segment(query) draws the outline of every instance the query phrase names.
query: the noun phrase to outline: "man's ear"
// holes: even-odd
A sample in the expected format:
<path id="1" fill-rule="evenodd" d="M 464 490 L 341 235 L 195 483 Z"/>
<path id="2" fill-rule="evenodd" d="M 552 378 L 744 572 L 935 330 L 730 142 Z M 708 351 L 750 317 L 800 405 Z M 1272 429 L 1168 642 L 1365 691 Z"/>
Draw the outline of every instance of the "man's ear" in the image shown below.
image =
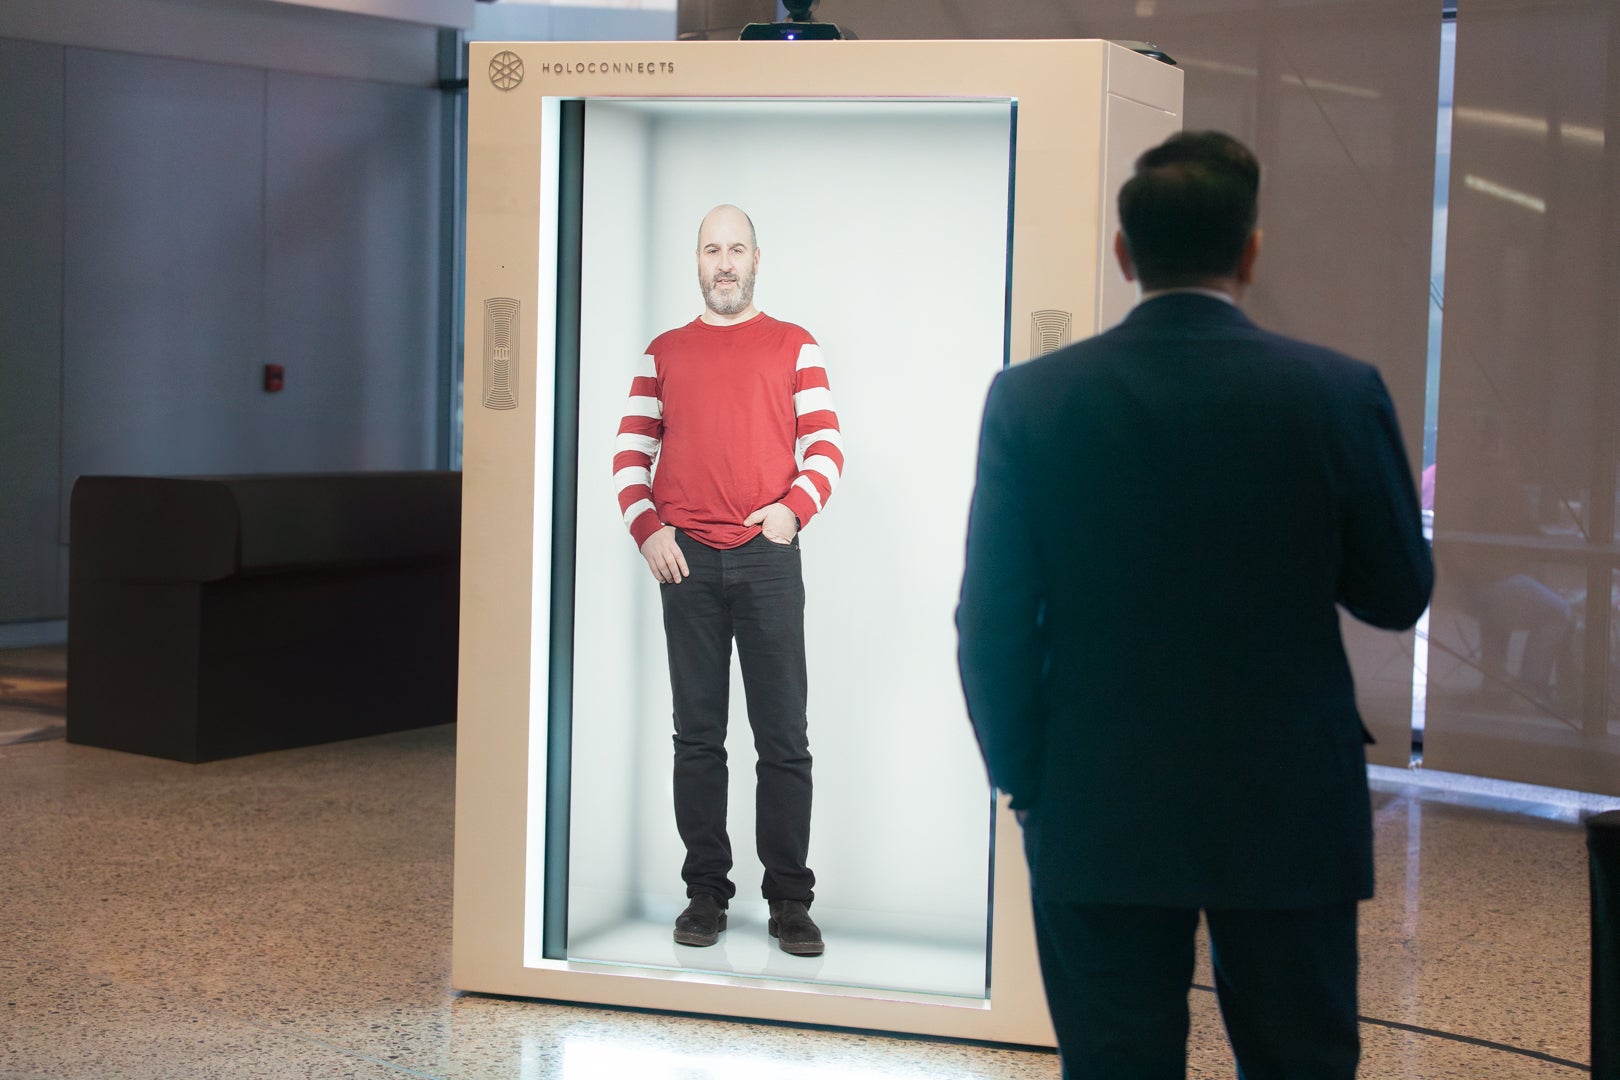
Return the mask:
<path id="1" fill-rule="evenodd" d="M 1246 287 L 1252 283 L 1255 263 L 1258 257 L 1262 243 L 1262 232 L 1257 228 L 1251 232 L 1245 242 L 1236 274 L 1237 282 Z"/>
<path id="2" fill-rule="evenodd" d="M 1127 243 L 1122 230 L 1117 230 L 1114 240 L 1114 253 L 1126 282 L 1136 282 L 1136 274 Z"/>

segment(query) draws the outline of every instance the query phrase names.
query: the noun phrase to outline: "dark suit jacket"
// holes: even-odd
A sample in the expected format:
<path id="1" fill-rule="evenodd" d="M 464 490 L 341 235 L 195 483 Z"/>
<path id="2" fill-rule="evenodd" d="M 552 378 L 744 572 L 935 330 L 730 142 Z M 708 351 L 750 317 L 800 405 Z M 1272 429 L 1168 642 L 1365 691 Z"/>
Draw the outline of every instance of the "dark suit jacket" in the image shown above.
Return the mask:
<path id="1" fill-rule="evenodd" d="M 1404 628 L 1415 623 L 1430 597 L 1433 567 L 1393 406 L 1376 369 L 1340 354 L 1263 331 L 1234 306 L 1212 297 L 1181 293 L 1144 302 L 1114 329 L 998 375 L 985 409 L 958 621 L 961 671 L 971 717 L 994 784 L 1030 813 L 1025 839 L 1035 888 L 1085 903 L 1252 908 L 1317 907 L 1372 895 L 1371 828 L 1363 740 L 1335 605 L 1378 627 Z"/>

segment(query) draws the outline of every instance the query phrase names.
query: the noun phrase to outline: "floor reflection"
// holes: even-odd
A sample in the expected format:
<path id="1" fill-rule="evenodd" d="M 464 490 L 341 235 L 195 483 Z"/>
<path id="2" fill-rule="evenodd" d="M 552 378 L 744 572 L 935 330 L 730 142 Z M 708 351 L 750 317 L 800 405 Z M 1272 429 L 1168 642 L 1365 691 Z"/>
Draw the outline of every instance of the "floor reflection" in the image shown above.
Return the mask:
<path id="1" fill-rule="evenodd" d="M 715 946 L 699 948 L 674 944 L 667 920 L 628 919 L 579 941 L 570 941 L 569 959 L 643 967 L 745 975 L 764 978 L 981 998 L 985 996 L 986 955 L 983 946 L 899 939 L 840 930 L 839 912 L 818 905 L 813 909 L 828 946 L 822 956 L 812 958 L 791 956 L 781 951 L 767 933 L 767 914 L 762 902 L 756 912 L 736 900 L 728 913 L 728 926 Z"/>
<path id="2" fill-rule="evenodd" d="M 931 1066 L 895 1064 L 866 1065 L 828 1061 L 785 1062 L 776 1054 L 753 1055 L 720 1051 L 693 1052 L 598 1037 L 571 1037 L 562 1042 L 561 1073 L 522 1070 L 522 1080 L 729 1080 L 760 1080 L 761 1076 L 779 1080 L 939 1080 L 941 1073 Z M 526 1060 L 542 1061 L 542 1055 L 526 1053 Z"/>

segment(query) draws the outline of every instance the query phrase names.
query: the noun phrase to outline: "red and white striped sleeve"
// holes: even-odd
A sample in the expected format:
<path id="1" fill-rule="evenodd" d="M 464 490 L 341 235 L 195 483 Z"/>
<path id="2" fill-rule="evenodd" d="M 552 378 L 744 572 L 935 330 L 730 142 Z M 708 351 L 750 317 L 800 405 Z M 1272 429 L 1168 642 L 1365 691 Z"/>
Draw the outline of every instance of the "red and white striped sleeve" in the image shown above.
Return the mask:
<path id="1" fill-rule="evenodd" d="M 619 505 L 623 519 L 638 547 L 662 526 L 652 500 L 652 468 L 659 453 L 663 427 L 655 360 L 650 353 L 640 359 L 630 388 L 627 406 L 616 437 L 613 470 Z"/>
<path id="2" fill-rule="evenodd" d="M 786 496 L 781 500 L 798 518 L 801 528 L 824 506 L 839 482 L 844 466 L 844 456 L 839 425 L 827 377 L 818 346 L 810 341 L 801 347 L 796 361 L 794 404 L 796 419 L 795 461 L 798 471 Z"/>

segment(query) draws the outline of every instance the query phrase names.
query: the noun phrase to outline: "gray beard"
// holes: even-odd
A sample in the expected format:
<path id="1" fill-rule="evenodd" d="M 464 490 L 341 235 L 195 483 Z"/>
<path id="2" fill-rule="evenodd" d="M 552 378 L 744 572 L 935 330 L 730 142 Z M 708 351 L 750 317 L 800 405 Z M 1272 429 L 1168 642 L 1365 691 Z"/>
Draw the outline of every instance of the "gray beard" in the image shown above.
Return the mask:
<path id="1" fill-rule="evenodd" d="M 718 315 L 731 316 L 741 313 L 751 305 L 753 288 L 751 282 L 745 282 L 739 278 L 737 282 L 738 288 L 729 302 L 723 300 L 717 286 L 712 286 L 704 291 L 706 306 Z"/>

